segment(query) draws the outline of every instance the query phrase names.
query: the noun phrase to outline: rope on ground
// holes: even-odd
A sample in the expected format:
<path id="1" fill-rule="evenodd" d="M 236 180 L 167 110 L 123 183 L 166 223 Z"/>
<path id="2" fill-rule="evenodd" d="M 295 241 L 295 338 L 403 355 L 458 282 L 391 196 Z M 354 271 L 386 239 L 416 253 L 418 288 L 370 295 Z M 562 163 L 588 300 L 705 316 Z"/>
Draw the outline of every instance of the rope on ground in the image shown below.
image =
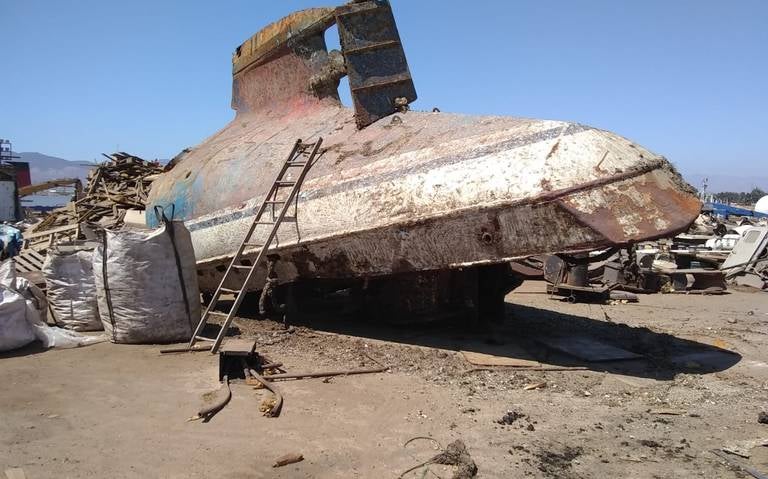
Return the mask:
<path id="1" fill-rule="evenodd" d="M 458 466 L 451 479 L 472 479 L 477 473 L 477 466 L 469 454 L 464 443 L 460 440 L 456 440 L 448 445 L 445 450 L 426 461 L 410 468 L 399 475 L 397 479 L 401 479 L 407 474 L 413 471 L 430 464 L 450 465 Z"/>

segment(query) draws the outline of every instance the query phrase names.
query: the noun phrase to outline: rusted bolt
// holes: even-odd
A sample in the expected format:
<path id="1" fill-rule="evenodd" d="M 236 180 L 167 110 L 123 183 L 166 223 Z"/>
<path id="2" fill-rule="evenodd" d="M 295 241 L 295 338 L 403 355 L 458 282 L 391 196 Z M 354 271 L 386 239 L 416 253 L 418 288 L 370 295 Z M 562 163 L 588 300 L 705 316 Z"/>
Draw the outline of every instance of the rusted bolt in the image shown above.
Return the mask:
<path id="1" fill-rule="evenodd" d="M 481 240 L 485 243 L 487 244 L 491 244 L 493 241 L 493 237 L 490 233 L 486 232 L 483 232 L 481 236 Z"/>

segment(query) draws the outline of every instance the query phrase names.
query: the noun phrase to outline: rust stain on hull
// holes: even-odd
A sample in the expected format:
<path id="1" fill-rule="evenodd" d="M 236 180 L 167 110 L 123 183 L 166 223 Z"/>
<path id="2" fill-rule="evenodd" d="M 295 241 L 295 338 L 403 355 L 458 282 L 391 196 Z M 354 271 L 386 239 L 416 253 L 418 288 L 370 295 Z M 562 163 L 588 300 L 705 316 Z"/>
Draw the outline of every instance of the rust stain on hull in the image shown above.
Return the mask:
<path id="1" fill-rule="evenodd" d="M 695 196 L 681 190 L 677 184 L 671 184 L 671 177 L 663 174 L 663 168 L 649 171 L 638 177 L 615 182 L 605 188 L 592 190 L 579 197 L 570 196 L 559 200 L 561 205 L 579 221 L 604 236 L 607 241 L 617 245 L 672 236 L 689 228 L 693 221 L 692 216 L 700 211 L 701 204 Z"/>

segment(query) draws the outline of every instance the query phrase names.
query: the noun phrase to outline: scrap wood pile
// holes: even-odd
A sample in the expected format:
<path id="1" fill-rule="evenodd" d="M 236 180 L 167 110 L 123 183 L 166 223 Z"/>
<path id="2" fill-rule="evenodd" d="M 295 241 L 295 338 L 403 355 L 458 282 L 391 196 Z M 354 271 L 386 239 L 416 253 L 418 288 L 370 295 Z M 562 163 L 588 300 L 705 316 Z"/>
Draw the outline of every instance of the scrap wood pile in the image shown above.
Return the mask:
<path id="1" fill-rule="evenodd" d="M 24 236 L 29 240 L 27 246 L 38 251 L 45 250 L 58 236 L 74 239 L 81 234 L 81 226 L 86 225 L 96 229 L 116 229 L 123 225 L 127 210 L 144 210 L 150 185 L 155 176 L 163 171 L 163 167 L 157 162 L 150 162 L 124 152 L 118 152 L 111 155 L 103 155 L 109 159 L 89 172 L 87 185 L 81 197 L 63 207 L 54 210 Z"/>

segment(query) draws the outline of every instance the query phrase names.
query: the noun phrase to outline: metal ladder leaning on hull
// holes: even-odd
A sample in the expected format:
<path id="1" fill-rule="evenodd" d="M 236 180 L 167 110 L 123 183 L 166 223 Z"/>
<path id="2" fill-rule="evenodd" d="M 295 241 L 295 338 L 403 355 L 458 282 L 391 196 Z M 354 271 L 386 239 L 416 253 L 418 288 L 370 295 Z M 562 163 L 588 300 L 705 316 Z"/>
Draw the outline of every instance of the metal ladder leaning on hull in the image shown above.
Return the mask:
<path id="1" fill-rule="evenodd" d="M 322 137 L 314 143 L 303 143 L 301 139 L 297 140 L 256 214 L 245 236 L 222 278 L 205 312 L 201 318 L 191 338 L 187 349 L 192 351 L 197 341 L 212 342 L 211 353 L 217 353 L 233 319 L 236 315 L 255 271 L 263 263 L 270 245 L 276 238 L 279 228 L 283 221 L 287 220 L 286 215 L 315 159 L 322 143 Z M 212 315 L 227 316 L 218 334 L 215 339 L 202 336 L 202 332 Z M 227 313 L 215 311 L 222 293 L 232 293 L 236 295 L 235 301 Z M 235 271 L 247 271 L 247 275 L 239 289 L 231 289 L 224 286 Z M 264 244 L 250 242 L 258 226 L 272 226 Z M 248 265 L 241 264 L 243 254 L 246 249 L 261 247 L 257 257 Z M 286 173 L 292 168 L 302 168 L 296 180 L 285 180 Z M 278 193 L 290 187 L 287 197 L 280 199 Z M 263 219 L 268 210 L 272 212 L 267 221 Z M 275 215 L 278 204 L 280 206 L 279 213 Z M 295 215 L 290 221 L 296 221 Z"/>

